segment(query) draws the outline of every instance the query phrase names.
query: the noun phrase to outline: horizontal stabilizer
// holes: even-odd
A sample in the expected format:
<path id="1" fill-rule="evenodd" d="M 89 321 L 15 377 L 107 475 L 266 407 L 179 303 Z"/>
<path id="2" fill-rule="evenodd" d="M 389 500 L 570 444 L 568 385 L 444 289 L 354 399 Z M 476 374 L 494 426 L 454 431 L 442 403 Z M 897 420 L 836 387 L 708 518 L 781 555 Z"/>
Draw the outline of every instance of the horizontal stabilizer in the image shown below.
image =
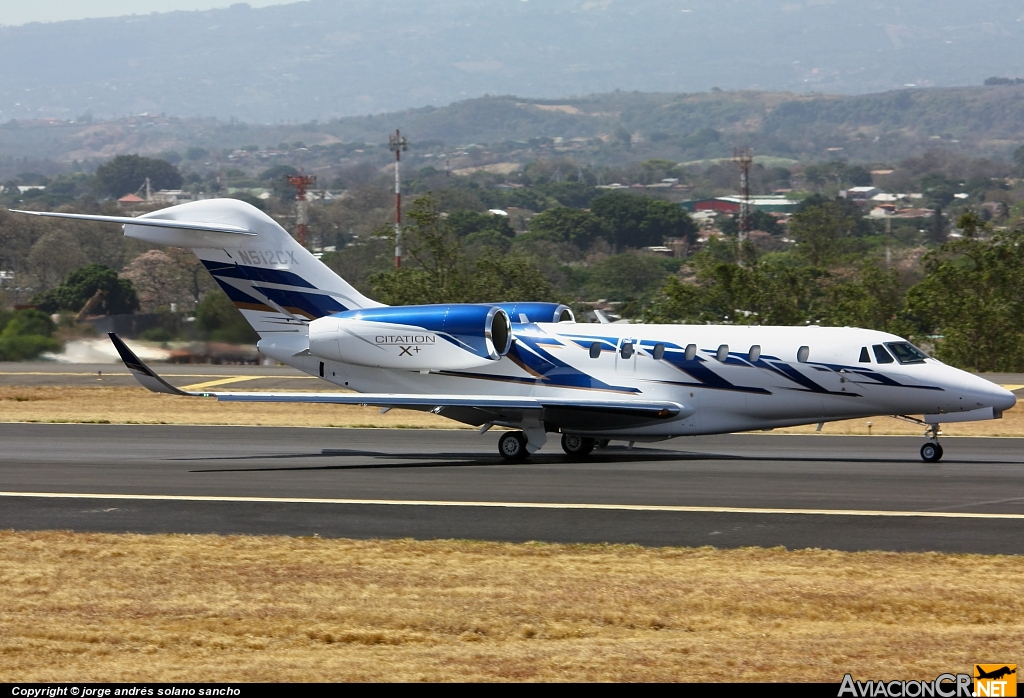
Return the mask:
<path id="1" fill-rule="evenodd" d="M 156 218 L 109 216 L 15 210 L 11 209 L 11 212 L 36 216 L 117 223 L 128 225 L 135 225 L 152 227 L 182 229 L 250 236 L 255 236 L 256 233 L 242 227 L 224 224 L 184 221 Z"/>

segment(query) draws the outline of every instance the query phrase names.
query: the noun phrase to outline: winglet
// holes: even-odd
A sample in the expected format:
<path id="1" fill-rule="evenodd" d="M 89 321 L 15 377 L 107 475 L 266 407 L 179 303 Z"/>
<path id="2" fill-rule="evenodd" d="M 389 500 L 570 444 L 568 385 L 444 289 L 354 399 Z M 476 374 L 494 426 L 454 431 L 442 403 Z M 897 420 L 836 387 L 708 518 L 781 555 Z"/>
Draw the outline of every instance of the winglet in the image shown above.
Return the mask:
<path id="1" fill-rule="evenodd" d="M 109 332 L 108 335 L 125 365 L 142 385 L 151 391 L 182 396 L 190 396 L 198 394 L 183 391 L 171 385 L 159 376 L 140 359 L 134 353 L 114 332 Z"/>

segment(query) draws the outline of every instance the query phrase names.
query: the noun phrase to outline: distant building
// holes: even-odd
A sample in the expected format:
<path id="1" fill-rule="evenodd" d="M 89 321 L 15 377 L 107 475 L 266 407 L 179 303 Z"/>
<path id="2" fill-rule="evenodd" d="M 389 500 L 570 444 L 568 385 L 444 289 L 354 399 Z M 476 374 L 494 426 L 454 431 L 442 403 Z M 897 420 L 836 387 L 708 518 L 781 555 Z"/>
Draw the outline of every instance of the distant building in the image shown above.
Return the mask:
<path id="1" fill-rule="evenodd" d="M 882 192 L 878 188 L 871 186 L 856 186 L 839 192 L 841 197 L 853 200 L 866 201 Z"/>
<path id="2" fill-rule="evenodd" d="M 186 202 L 193 201 L 195 197 L 190 192 L 186 192 L 182 190 L 160 190 L 152 193 L 151 198 L 152 202 L 170 205 L 174 205 Z"/>
<path id="3" fill-rule="evenodd" d="M 118 199 L 119 206 L 127 207 L 131 207 L 145 202 L 145 200 L 134 194 L 128 194 Z"/>
<path id="4" fill-rule="evenodd" d="M 679 204 L 690 212 L 712 211 L 730 214 L 738 214 L 744 199 L 737 196 L 725 196 L 708 199 L 685 201 Z M 752 209 L 772 213 L 793 213 L 800 202 L 781 196 L 769 196 L 753 196 L 750 201 Z"/>

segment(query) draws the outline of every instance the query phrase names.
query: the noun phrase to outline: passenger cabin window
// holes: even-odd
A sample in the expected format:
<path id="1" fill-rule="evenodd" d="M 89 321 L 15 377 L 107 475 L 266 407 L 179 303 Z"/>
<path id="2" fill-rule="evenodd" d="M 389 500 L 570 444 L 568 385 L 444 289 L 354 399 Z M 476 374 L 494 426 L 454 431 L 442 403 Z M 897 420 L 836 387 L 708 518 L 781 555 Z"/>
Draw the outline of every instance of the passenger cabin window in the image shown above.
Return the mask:
<path id="1" fill-rule="evenodd" d="M 590 358 L 595 359 L 599 358 L 601 354 L 602 350 L 602 346 L 600 342 L 594 342 L 590 345 L 589 352 Z"/>
<path id="2" fill-rule="evenodd" d="M 623 342 L 620 351 L 620 355 L 622 359 L 630 359 L 634 352 L 633 342 Z"/>
<path id="3" fill-rule="evenodd" d="M 662 343 L 656 343 L 653 348 L 652 355 L 655 360 L 660 360 L 663 358 L 665 351 L 665 345 Z"/>
<path id="4" fill-rule="evenodd" d="M 872 346 L 876 361 L 880 364 L 887 364 L 895 362 L 892 356 L 888 353 L 883 345 L 880 344 Z"/>
<path id="5" fill-rule="evenodd" d="M 868 348 L 866 346 L 861 348 L 860 353 L 859 362 L 864 363 L 870 363 L 871 361 L 869 354 Z"/>
<path id="6" fill-rule="evenodd" d="M 900 364 L 920 364 L 925 362 L 927 355 L 908 342 L 894 342 L 885 344 Z"/>

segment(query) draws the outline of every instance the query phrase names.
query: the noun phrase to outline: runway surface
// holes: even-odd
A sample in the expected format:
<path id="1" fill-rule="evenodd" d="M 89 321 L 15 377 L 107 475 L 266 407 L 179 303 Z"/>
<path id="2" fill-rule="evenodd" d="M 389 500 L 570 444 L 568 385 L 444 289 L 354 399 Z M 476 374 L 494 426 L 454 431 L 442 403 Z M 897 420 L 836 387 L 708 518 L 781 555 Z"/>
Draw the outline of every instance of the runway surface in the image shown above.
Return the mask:
<path id="1" fill-rule="evenodd" d="M 1024 554 L 1024 439 L 945 439 L 946 459 L 935 465 L 918 460 L 918 438 L 754 435 L 688 438 L 631 450 L 622 447 L 596 453 L 588 462 L 567 462 L 554 439 L 528 462 L 509 465 L 496 455 L 496 435 L 457 431 L 158 426 L 0 424 L 0 529 L 317 535 L 335 537 L 440 538 L 731 547 L 751 545 L 864 550 L 868 549 Z"/>

